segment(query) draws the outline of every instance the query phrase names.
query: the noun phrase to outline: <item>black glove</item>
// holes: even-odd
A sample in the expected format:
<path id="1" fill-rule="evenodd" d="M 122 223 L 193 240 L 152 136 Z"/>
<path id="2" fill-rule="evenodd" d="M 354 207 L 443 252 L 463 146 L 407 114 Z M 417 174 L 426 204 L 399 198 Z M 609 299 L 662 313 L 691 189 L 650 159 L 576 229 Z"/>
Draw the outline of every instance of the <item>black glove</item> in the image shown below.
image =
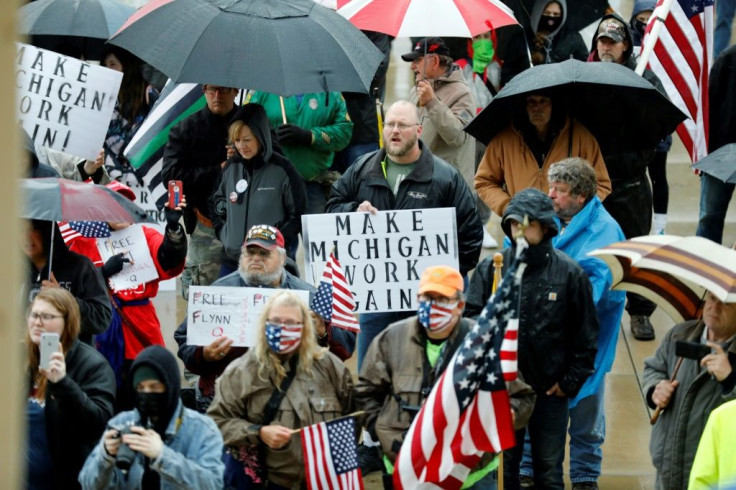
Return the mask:
<path id="1" fill-rule="evenodd" d="M 307 146 L 312 144 L 312 132 L 295 125 L 285 124 L 277 128 L 276 132 L 280 144 L 289 145 L 300 145 Z"/>
<path id="2" fill-rule="evenodd" d="M 175 231 L 179 231 L 179 222 L 182 215 L 182 211 L 165 207 L 165 218 L 167 225 L 167 230 Z"/>
<path id="3" fill-rule="evenodd" d="M 119 253 L 111 257 L 107 261 L 101 268 L 101 272 L 102 276 L 106 279 L 122 271 L 124 264 L 130 261 L 128 258 L 125 258 L 123 253 Z"/>

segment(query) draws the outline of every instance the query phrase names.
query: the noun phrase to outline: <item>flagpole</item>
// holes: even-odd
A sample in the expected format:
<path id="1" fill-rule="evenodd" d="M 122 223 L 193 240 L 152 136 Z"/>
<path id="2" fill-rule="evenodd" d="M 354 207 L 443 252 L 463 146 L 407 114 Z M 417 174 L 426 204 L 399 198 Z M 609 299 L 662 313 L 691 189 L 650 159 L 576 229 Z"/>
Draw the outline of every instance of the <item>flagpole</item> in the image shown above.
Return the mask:
<path id="1" fill-rule="evenodd" d="M 356 411 L 347 415 L 342 416 L 325 422 L 330 422 L 338 420 L 345 419 L 351 417 L 357 417 L 366 413 L 364 410 L 359 410 L 361 411 Z M 291 434 L 293 435 L 301 432 L 303 428 L 292 429 Z"/>
<path id="2" fill-rule="evenodd" d="M 653 13 L 654 20 L 654 24 L 651 29 L 649 34 L 646 38 L 646 43 L 641 51 L 635 71 L 636 74 L 640 76 L 642 75 L 655 45 L 659 39 L 660 32 L 665 22 L 670 11 L 673 0 L 664 0 L 661 6 L 655 9 Z"/>
<path id="3" fill-rule="evenodd" d="M 501 282 L 502 278 L 503 256 L 499 251 L 493 254 L 493 264 L 494 272 L 492 288 L 492 298 L 496 293 L 497 289 Z M 503 455 L 503 451 L 498 453 L 497 481 L 497 490 L 504 490 Z"/>

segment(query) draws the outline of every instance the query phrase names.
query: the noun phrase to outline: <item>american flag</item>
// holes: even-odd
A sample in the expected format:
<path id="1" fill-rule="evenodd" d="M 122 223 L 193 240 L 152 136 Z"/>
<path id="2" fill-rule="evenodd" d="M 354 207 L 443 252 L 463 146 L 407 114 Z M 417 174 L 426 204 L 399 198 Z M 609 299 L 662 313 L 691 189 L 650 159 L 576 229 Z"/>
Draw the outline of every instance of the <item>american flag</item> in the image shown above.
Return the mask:
<path id="1" fill-rule="evenodd" d="M 111 236 L 111 232 L 107 223 L 98 221 L 72 221 L 70 222 L 58 222 L 59 230 L 64 241 L 67 244 L 76 238 L 82 237 L 91 238 L 105 238 Z"/>
<path id="2" fill-rule="evenodd" d="M 669 13 L 648 62 L 649 68 L 660 78 L 671 101 L 690 117 L 677 128 L 677 133 L 687 150 L 693 162 L 707 155 L 708 115 L 709 110 L 708 95 L 708 77 L 712 62 L 714 0 L 673 0 Z M 646 45 L 649 34 L 654 24 L 653 20 L 647 27 L 642 45 Z M 658 0 L 657 9 L 665 1 Z M 652 18 L 656 17 L 656 11 Z"/>
<path id="3" fill-rule="evenodd" d="M 307 484 L 309 489 L 316 490 L 320 489 L 363 490 L 362 476 L 358 464 L 355 440 L 355 425 L 353 417 L 347 417 L 328 422 L 324 422 L 308 426 L 302 429 L 302 447 Z"/>
<path id="4" fill-rule="evenodd" d="M 313 299 L 311 307 L 313 311 L 326 321 L 330 322 L 332 326 L 356 332 L 360 330 L 358 322 L 352 312 L 355 308 L 355 301 L 337 258 L 331 253 L 326 264 L 319 287 Z"/>
<path id="5" fill-rule="evenodd" d="M 509 399 L 505 386 L 499 354 L 504 335 L 503 330 L 517 310 L 521 280 L 521 274 L 516 274 L 523 260 L 516 260 L 509 268 L 497 293 L 482 311 L 477 323 L 468 334 L 460 348 L 456 351 L 447 368 L 438 381 L 410 427 L 396 461 L 394 476 L 394 488 L 414 489 L 419 485 L 448 489 L 459 489 L 484 452 L 497 453 L 514 445 L 515 441 Z"/>
<path id="6" fill-rule="evenodd" d="M 270 330 L 272 329 L 266 329 L 267 340 L 268 344 L 274 347 L 275 350 L 281 353 L 287 353 L 291 352 L 297 348 L 300 341 L 303 325 L 292 325 L 282 324 L 281 328 Z"/>

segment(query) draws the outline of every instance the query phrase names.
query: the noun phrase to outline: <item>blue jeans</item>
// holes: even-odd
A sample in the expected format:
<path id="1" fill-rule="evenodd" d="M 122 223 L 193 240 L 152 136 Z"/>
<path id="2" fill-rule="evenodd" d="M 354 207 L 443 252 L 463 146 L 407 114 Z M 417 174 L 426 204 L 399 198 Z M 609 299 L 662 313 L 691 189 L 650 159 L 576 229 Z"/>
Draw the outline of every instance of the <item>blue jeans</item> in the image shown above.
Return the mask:
<path id="1" fill-rule="evenodd" d="M 542 489 L 553 489 L 564 490 L 563 471 L 564 450 L 568 416 L 568 398 L 564 397 L 550 396 L 538 393 L 536 403 L 527 427 L 516 432 L 517 445 L 505 453 L 508 457 L 504 457 L 504 488 L 508 490 L 518 489 L 520 469 L 523 454 L 525 435 L 529 433 L 535 487 Z"/>
<path id="2" fill-rule="evenodd" d="M 357 366 L 359 372 L 371 341 L 390 324 L 415 315 L 414 311 L 402 311 L 399 312 L 363 313 L 359 315 L 360 331 L 358 335 L 358 353 Z"/>
<path id="3" fill-rule="evenodd" d="M 706 238 L 720 244 L 723 238 L 723 231 L 727 210 L 734 191 L 735 185 L 725 183 L 716 178 L 706 174 L 701 174 L 701 190 L 699 220 L 696 235 Z"/>
<path id="4" fill-rule="evenodd" d="M 716 0 L 715 7 L 716 15 L 714 37 L 713 55 L 714 59 L 724 50 L 729 46 L 734 16 L 736 9 L 736 0 Z"/>

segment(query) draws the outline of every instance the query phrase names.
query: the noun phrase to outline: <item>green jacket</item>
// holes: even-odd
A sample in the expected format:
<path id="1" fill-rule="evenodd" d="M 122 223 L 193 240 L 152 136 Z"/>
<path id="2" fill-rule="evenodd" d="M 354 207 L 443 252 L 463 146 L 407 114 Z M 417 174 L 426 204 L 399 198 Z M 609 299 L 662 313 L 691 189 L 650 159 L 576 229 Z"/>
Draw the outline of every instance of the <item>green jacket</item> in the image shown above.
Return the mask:
<path id="1" fill-rule="evenodd" d="M 689 485 L 689 490 L 706 490 L 716 488 L 736 488 L 736 447 L 733 443 L 736 438 L 736 427 L 733 422 L 736 417 L 736 401 L 731 401 L 720 406 L 712 411 L 702 435 L 690 474 Z"/>
<path id="2" fill-rule="evenodd" d="M 314 180 L 318 175 L 331 167 L 335 151 L 343 150 L 349 143 L 352 135 L 353 125 L 348 115 L 344 98 L 337 91 L 327 93 L 306 93 L 299 104 L 296 96 L 283 97 L 283 100 L 287 123 L 311 130 L 313 138 L 312 144 L 307 146 L 282 145 L 283 152 L 306 181 Z M 264 92 L 257 91 L 250 94 L 247 101 L 263 105 L 266 111 L 272 128 L 277 128 L 284 124 L 281 109 L 280 96 Z"/>

